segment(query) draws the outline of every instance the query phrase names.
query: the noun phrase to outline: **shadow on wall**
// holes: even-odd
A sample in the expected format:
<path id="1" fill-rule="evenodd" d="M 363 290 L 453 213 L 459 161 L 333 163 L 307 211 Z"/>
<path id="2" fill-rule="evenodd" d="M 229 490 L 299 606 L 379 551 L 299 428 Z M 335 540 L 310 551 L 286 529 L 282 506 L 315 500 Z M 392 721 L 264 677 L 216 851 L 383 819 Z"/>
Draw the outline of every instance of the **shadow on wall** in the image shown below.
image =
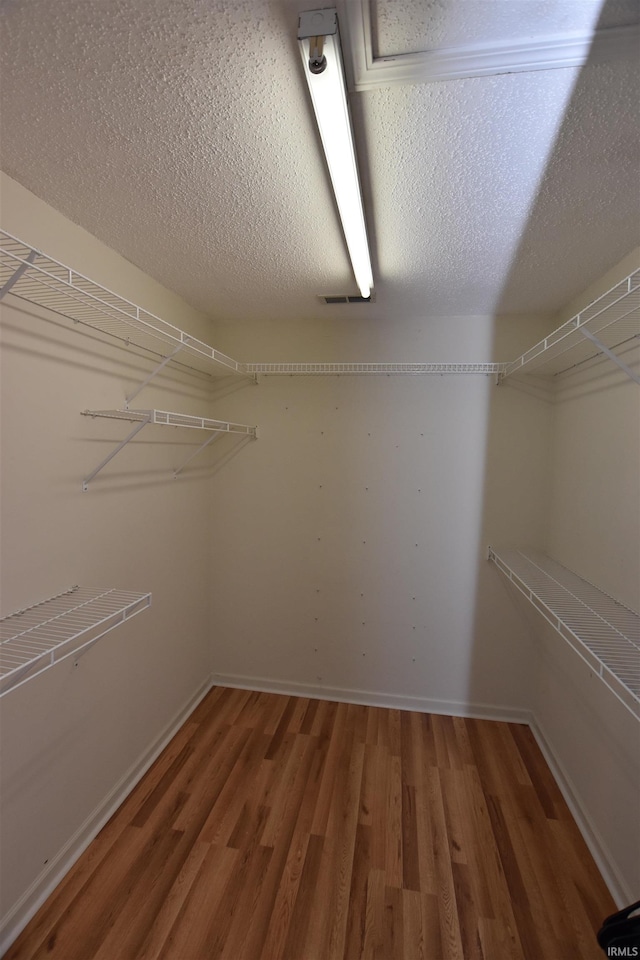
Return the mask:
<path id="1" fill-rule="evenodd" d="M 568 98 L 562 123 L 550 128 L 549 150 L 534 199 L 496 309 L 494 357 L 499 360 L 514 359 L 562 322 L 551 314 L 535 336 L 535 324 L 529 316 L 508 317 L 516 298 L 529 289 L 537 302 L 547 309 L 557 302 L 557 291 L 562 290 L 565 304 L 570 302 L 626 256 L 639 241 L 640 201 L 636 181 L 636 164 L 630 160 L 629 139 L 640 96 L 636 58 L 630 50 L 613 73 L 610 62 L 592 52 Z M 515 377 L 497 388 L 491 396 L 484 488 L 484 515 L 475 618 L 475 640 L 470 674 L 469 701 L 478 703 L 478 694 L 491 686 L 491 672 L 496 676 L 496 697 L 506 693 L 497 678 L 508 677 L 513 690 L 506 700 L 531 711 L 535 704 L 532 624 L 521 617 L 521 603 L 501 573 L 491 564 L 481 562 L 487 546 L 532 546 L 550 553 L 555 416 L 550 396 L 534 379 Z M 614 0 L 606 0 L 601 9 L 599 23 L 608 23 Z M 611 211 L 621 210 L 620 197 L 625 196 L 624 216 L 612 222 Z M 554 70 L 561 84 L 572 71 Z M 601 371 L 594 371 L 589 390 L 603 388 L 592 381 Z M 527 342 L 520 339 L 527 328 L 532 332 Z M 557 258 L 557 249 L 567 250 L 567 257 Z M 501 611 L 501 623 L 496 623 L 496 611 Z"/>

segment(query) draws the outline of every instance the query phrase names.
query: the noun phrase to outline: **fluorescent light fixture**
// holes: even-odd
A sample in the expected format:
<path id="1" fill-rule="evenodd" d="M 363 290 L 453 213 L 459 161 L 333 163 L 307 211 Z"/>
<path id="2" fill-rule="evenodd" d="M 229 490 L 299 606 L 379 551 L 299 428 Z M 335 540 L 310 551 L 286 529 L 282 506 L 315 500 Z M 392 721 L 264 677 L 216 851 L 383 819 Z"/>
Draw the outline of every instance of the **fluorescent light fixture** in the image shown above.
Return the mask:
<path id="1" fill-rule="evenodd" d="M 334 8 L 301 13 L 299 23 L 298 38 L 302 56 L 305 76 L 308 84 L 356 282 L 363 297 L 369 298 L 373 284 L 372 270 L 354 145 L 349 113 L 337 22 L 337 14 Z"/>

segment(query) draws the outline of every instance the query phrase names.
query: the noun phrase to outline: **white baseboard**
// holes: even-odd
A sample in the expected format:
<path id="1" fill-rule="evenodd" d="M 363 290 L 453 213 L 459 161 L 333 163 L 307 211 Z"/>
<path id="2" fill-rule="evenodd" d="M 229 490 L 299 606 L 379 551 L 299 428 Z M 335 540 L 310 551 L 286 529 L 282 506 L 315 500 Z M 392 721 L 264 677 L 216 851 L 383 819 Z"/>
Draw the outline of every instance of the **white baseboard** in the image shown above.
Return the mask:
<path id="1" fill-rule="evenodd" d="M 215 685 L 317 699 L 453 716 L 482 719 L 490 719 L 521 723 L 529 723 L 530 717 L 529 711 L 514 707 L 504 707 L 488 704 L 444 700 L 347 688 L 334 687 L 291 681 L 279 681 L 271 678 L 213 673 L 211 682 Z"/>
<path id="2" fill-rule="evenodd" d="M 213 680 L 209 677 L 183 707 L 157 738 L 130 768 L 55 856 L 0 922 L 0 957 L 2 956 L 109 819 L 126 798 L 211 688 Z"/>
<path id="3" fill-rule="evenodd" d="M 529 722 L 530 727 L 556 782 L 610 892 L 618 907 L 621 908 L 637 899 L 637 893 L 631 890 L 621 877 L 612 857 L 586 810 L 574 785 L 563 764 L 556 755 L 537 718 L 532 715 Z"/>

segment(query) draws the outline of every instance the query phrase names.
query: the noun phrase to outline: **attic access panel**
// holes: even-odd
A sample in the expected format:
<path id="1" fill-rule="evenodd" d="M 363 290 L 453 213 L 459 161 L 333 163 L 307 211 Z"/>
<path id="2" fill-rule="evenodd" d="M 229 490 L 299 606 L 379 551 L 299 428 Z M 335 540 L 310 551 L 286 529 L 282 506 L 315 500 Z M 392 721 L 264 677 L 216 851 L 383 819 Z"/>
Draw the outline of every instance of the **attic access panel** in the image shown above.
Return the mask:
<path id="1" fill-rule="evenodd" d="M 608 29 L 624 26 L 637 20 L 637 5 L 635 0 L 621 0 L 603 5 L 597 0 L 564 0 L 560 3 L 548 0 L 494 0 L 490 3 L 439 3 L 420 0 L 403 0 L 402 16 L 398 15 L 397 0 L 363 0 L 369 5 L 374 56 L 378 58 L 415 53 L 441 48 L 451 48 L 466 45 L 482 45 L 493 46 L 513 44 L 525 38 L 533 42 L 570 34 L 587 34 L 595 28 Z"/>

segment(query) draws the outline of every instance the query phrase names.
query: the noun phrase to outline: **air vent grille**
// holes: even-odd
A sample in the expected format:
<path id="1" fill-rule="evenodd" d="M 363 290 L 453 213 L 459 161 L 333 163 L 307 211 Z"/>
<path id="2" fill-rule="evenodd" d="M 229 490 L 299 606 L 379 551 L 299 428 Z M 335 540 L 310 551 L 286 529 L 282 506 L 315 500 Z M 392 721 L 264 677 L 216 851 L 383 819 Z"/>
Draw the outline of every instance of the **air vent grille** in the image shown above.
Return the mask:
<path id="1" fill-rule="evenodd" d="M 320 300 L 327 304 L 339 304 L 368 303 L 373 301 L 374 299 L 373 295 L 367 298 L 357 295 L 336 295 L 334 296 L 321 296 Z"/>

